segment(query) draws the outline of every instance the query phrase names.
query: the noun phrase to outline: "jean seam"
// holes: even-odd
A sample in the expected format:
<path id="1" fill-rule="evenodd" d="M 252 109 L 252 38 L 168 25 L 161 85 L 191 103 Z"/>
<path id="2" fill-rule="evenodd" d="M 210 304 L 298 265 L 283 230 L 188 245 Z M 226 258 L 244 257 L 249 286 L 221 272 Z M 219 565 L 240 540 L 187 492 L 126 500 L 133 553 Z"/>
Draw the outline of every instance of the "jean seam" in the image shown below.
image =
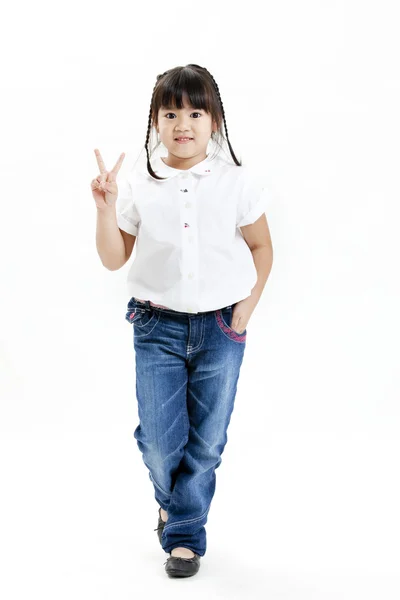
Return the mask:
<path id="1" fill-rule="evenodd" d="M 205 315 L 201 315 L 201 323 L 200 321 L 201 333 L 200 340 L 197 345 L 196 347 L 187 346 L 187 355 L 193 354 L 195 352 L 201 348 L 203 344 L 203 342 L 205 338 L 205 328 L 206 324 Z M 189 322 L 189 336 L 190 338 L 191 328 L 191 322 Z"/>
<path id="2" fill-rule="evenodd" d="M 209 509 L 208 507 L 205 512 L 199 517 L 192 519 L 186 520 L 168 524 L 168 521 L 167 523 L 164 527 L 164 532 L 167 528 L 180 525 L 184 524 L 193 523 L 198 521 L 204 518 L 204 516 L 208 513 Z"/>
<path id="3" fill-rule="evenodd" d="M 168 497 L 170 494 L 165 491 L 157 482 L 154 478 L 155 477 L 151 474 L 150 480 L 151 478 L 151 480 L 154 484 L 162 493 Z"/>

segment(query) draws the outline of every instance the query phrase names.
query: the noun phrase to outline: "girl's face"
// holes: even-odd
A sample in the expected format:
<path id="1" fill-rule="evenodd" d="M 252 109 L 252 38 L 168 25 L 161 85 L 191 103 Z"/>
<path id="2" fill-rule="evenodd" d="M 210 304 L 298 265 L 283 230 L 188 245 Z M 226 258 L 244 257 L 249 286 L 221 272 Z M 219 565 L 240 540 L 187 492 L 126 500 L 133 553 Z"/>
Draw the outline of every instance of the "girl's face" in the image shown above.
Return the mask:
<path id="1" fill-rule="evenodd" d="M 168 159 L 176 165 L 187 165 L 194 161 L 190 159 L 203 160 L 206 156 L 207 146 L 211 136 L 212 131 L 217 131 L 217 124 L 206 111 L 189 105 L 186 95 L 183 99 L 184 105 L 182 109 L 168 108 L 161 107 L 158 113 L 158 123 L 157 130 L 160 136 L 161 142 L 165 145 L 168 150 Z M 188 137 L 192 139 L 185 143 L 180 143 L 175 139 L 179 137 Z"/>

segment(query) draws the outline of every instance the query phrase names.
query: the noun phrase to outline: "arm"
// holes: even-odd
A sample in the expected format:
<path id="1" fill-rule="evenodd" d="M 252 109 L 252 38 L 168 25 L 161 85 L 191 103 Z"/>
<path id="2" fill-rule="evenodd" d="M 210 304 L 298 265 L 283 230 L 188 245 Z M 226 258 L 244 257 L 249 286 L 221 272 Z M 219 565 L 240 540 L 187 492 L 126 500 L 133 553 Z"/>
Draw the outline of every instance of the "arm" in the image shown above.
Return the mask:
<path id="1" fill-rule="evenodd" d="M 267 220 L 265 212 L 254 223 L 240 228 L 242 235 L 251 251 L 258 276 L 257 284 L 253 287 L 250 298 L 246 299 L 254 309 L 260 298 L 271 270 L 273 259 L 273 250 L 271 238 Z"/>
<path id="2" fill-rule="evenodd" d="M 97 210 L 96 247 L 103 265 L 108 269 L 112 271 L 120 269 L 127 261 L 133 248 L 134 242 L 130 241 L 127 242 L 128 249 L 125 245 L 125 236 L 135 239 L 135 237 L 120 230 L 117 223 L 115 206 L 104 209 Z"/>

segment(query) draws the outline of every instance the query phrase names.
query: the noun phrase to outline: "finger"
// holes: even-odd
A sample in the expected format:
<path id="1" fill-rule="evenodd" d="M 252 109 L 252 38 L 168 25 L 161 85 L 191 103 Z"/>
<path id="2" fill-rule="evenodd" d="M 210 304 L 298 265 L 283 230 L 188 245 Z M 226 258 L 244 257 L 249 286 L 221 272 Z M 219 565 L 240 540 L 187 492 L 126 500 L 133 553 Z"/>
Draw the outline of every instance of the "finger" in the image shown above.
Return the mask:
<path id="1" fill-rule="evenodd" d="M 100 183 L 98 179 L 96 178 L 92 180 L 91 185 L 92 189 L 96 189 L 98 188 Z"/>
<path id="2" fill-rule="evenodd" d="M 241 317 L 237 317 L 235 315 L 232 319 L 232 328 L 237 331 L 240 327 Z"/>
<path id="3" fill-rule="evenodd" d="M 104 162 L 98 149 L 96 149 L 94 150 L 96 157 L 96 158 L 99 168 L 101 174 L 105 173 L 106 172 L 106 168 Z"/>
<path id="4" fill-rule="evenodd" d="M 109 178 L 110 180 L 115 181 L 117 175 L 124 159 L 125 155 L 125 153 L 121 153 L 121 154 L 115 165 L 111 171 L 110 170 L 111 179 Z"/>
<path id="5" fill-rule="evenodd" d="M 104 189 L 104 182 L 100 177 L 102 176 L 99 176 L 93 180 L 91 185 L 92 187 L 92 189 L 97 189 L 101 191 L 105 190 Z"/>
<path id="6" fill-rule="evenodd" d="M 105 181 L 107 181 L 108 174 L 107 170 L 104 174 L 98 175 L 96 179 L 99 183 L 99 187 L 103 188 L 102 187 Z"/>

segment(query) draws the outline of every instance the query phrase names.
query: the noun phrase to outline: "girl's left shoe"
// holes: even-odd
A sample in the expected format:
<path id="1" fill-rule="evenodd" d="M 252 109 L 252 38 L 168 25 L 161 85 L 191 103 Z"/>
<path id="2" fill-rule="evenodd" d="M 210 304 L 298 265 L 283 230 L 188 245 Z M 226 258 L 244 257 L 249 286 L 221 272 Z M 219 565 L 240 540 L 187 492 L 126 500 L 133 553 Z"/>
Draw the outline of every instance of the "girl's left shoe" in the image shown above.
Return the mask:
<path id="1" fill-rule="evenodd" d="M 187 577 L 195 575 L 199 571 L 200 565 L 200 556 L 195 553 L 193 558 L 188 558 L 178 557 L 170 555 L 165 563 L 165 570 L 169 577 Z"/>
<path id="2" fill-rule="evenodd" d="M 162 533 L 166 522 L 163 521 L 161 517 L 161 508 L 160 506 L 158 513 L 159 513 L 158 520 L 158 525 L 156 529 L 153 530 L 158 532 L 157 533 L 159 540 L 159 541 L 162 546 L 161 541 Z"/>

